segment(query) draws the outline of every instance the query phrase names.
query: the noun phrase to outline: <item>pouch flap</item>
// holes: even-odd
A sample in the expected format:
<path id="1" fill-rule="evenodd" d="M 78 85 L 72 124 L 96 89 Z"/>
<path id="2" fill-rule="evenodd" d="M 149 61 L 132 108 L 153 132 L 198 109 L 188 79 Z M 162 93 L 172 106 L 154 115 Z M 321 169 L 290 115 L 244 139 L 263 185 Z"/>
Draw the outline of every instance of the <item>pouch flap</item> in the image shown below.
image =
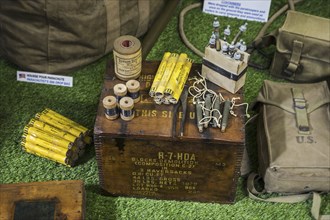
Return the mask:
<path id="1" fill-rule="evenodd" d="M 286 19 L 284 24 L 280 30 L 290 32 L 294 34 L 301 35 L 312 38 L 319 39 L 325 41 L 329 41 L 330 30 L 329 26 L 330 24 L 330 20 L 326 18 L 316 16 L 302 13 L 301 12 L 293 11 L 289 10 L 291 11 L 288 11 Z"/>
<path id="2" fill-rule="evenodd" d="M 277 49 L 280 53 L 290 53 L 293 49 L 293 41 L 295 40 L 303 43 L 302 56 L 307 58 L 320 60 L 324 62 L 330 63 L 328 53 L 330 45 L 329 37 L 330 35 L 330 20 L 322 17 L 319 17 L 294 11 L 288 11 L 288 13 L 284 24 L 279 30 L 278 36 L 276 41 Z"/>
<path id="3" fill-rule="evenodd" d="M 330 96 L 329 89 L 327 85 L 326 81 L 324 81 L 317 83 L 302 84 L 286 83 L 282 83 L 265 80 L 262 89 L 258 95 L 256 101 L 262 103 L 276 106 L 288 112 L 295 113 L 294 104 L 294 100 L 292 94 L 292 88 L 301 89 L 303 92 L 304 97 L 306 101 L 306 110 L 308 114 L 321 106 L 325 104 L 330 103 Z"/>

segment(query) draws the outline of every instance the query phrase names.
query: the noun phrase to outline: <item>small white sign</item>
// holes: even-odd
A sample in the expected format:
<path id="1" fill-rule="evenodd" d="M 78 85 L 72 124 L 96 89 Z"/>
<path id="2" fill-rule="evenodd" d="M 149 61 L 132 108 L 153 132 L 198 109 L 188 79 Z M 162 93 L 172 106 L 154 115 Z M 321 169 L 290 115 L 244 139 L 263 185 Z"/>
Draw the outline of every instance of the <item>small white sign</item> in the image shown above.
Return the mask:
<path id="1" fill-rule="evenodd" d="M 203 12 L 214 15 L 221 16 L 232 17 L 244 20 L 256 21 L 261 22 L 267 22 L 268 20 L 269 13 L 271 2 L 271 0 L 204 0 Z"/>
<path id="2" fill-rule="evenodd" d="M 68 76 L 55 75 L 51 74 L 39 73 L 29 72 L 21 71 L 17 71 L 17 81 L 18 81 L 43 84 L 54 85 L 60 86 L 71 87 L 73 86 L 73 78 Z"/>

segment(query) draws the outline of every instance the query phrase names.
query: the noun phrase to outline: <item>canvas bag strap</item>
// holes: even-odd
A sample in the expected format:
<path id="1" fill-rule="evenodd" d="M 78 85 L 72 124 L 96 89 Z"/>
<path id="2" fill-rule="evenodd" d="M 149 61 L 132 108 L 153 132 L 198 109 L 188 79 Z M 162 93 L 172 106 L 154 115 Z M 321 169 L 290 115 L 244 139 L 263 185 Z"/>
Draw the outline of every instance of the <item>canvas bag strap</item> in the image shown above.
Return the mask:
<path id="1" fill-rule="evenodd" d="M 307 106 L 306 101 L 304 97 L 303 92 L 301 89 L 293 88 L 291 90 L 292 92 L 294 107 L 296 117 L 296 121 L 298 129 L 298 133 L 301 134 L 310 134 L 310 126 L 308 121 L 307 110 Z"/>
<path id="2" fill-rule="evenodd" d="M 264 52 L 263 53 L 262 49 L 276 44 L 276 38 L 278 35 L 278 30 L 272 31 L 271 33 L 267 34 L 266 33 L 269 27 L 275 20 L 288 10 L 295 10 L 295 9 L 294 5 L 298 3 L 304 1 L 302 0 L 288 0 L 288 3 L 286 4 L 272 15 L 264 25 L 261 29 L 258 34 L 255 38 L 252 43 L 248 48 L 247 52 L 251 54 L 252 54 L 254 50 L 255 50 L 266 59 L 268 63 L 263 65 L 255 63 L 250 60 L 248 64 L 251 67 L 258 69 L 267 69 L 271 66 L 271 62 L 272 58 Z"/>
<path id="3" fill-rule="evenodd" d="M 290 77 L 294 77 L 295 73 L 300 69 L 302 68 L 300 62 L 303 46 L 304 45 L 301 41 L 295 40 L 293 42 L 293 47 L 291 57 L 287 67 L 284 69 L 283 74 Z"/>
<path id="4" fill-rule="evenodd" d="M 259 195 L 266 192 L 264 189 L 262 191 L 258 191 L 255 187 L 255 184 L 256 180 L 261 178 L 258 174 L 254 173 L 251 173 L 248 178 L 247 183 L 247 190 L 250 198 L 254 199 L 255 200 L 267 202 L 275 202 L 290 203 L 294 203 L 306 201 L 307 199 L 311 198 L 311 194 L 310 193 L 306 194 L 299 194 L 284 196 L 270 198 L 264 199 L 257 196 L 258 195 Z"/>
<path id="5" fill-rule="evenodd" d="M 292 0 L 288 0 L 288 3 L 290 10 L 295 10 L 294 3 L 294 1 Z"/>
<path id="6" fill-rule="evenodd" d="M 321 197 L 319 193 L 313 192 L 313 200 L 311 212 L 313 217 L 317 220 L 330 220 L 330 215 L 320 215 L 320 210 L 322 201 Z"/>
<path id="7" fill-rule="evenodd" d="M 252 46 L 258 48 L 267 46 L 271 45 L 267 42 L 271 42 L 275 43 L 275 41 L 270 41 L 266 38 L 267 39 L 261 39 L 265 36 L 266 36 L 266 32 L 269 26 L 271 26 L 272 23 L 285 12 L 290 9 L 290 10 L 294 10 L 294 5 L 298 3 L 304 1 L 302 0 L 288 0 L 288 4 L 286 4 L 280 9 L 272 15 L 259 32 L 255 39 L 253 41 Z M 251 52 L 251 48 L 247 51 Z M 269 35 L 273 35 L 275 34 L 271 34 Z"/>
<path id="8" fill-rule="evenodd" d="M 309 193 L 303 194 L 298 194 L 285 196 L 275 197 L 264 199 L 257 196 L 263 193 L 265 193 L 265 188 L 261 191 L 256 190 L 255 185 L 256 180 L 261 178 L 258 174 L 254 173 L 251 173 L 248 178 L 247 183 L 247 189 L 249 196 L 249 198 L 259 201 L 265 202 L 286 203 L 294 203 L 303 202 L 310 198 L 312 198 L 313 199 L 311 211 L 312 216 L 317 220 L 328 220 L 330 219 L 330 215 L 320 215 L 320 210 L 322 201 L 319 193 L 313 192 L 313 194 Z"/>

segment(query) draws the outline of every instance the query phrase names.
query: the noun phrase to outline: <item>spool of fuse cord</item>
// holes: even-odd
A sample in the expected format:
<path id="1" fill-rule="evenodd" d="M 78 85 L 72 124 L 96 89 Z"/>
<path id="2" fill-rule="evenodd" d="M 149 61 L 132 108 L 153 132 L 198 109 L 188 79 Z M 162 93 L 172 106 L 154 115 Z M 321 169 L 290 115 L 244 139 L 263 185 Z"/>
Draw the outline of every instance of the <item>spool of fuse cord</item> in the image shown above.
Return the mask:
<path id="1" fill-rule="evenodd" d="M 124 97 L 120 100 L 119 105 L 121 110 L 121 114 L 120 115 L 123 120 L 128 121 L 132 120 L 134 117 L 134 102 L 132 98 L 130 97 Z"/>
<path id="2" fill-rule="evenodd" d="M 142 65 L 142 60 L 141 43 L 135 36 L 125 35 L 118 38 L 114 41 L 114 50 L 113 50 L 115 69 L 115 73 L 118 78 L 125 81 L 138 78 L 140 76 Z"/>
<path id="3" fill-rule="evenodd" d="M 139 81 L 135 80 L 130 80 L 126 82 L 126 86 L 128 91 L 128 96 L 132 98 L 135 104 L 136 103 L 140 101 L 140 85 Z"/>
<path id="4" fill-rule="evenodd" d="M 113 89 L 114 91 L 114 93 L 116 97 L 117 102 L 119 103 L 120 99 L 125 96 L 126 96 L 127 92 L 127 88 L 124 84 L 120 83 L 118 84 L 116 84 Z"/>
<path id="5" fill-rule="evenodd" d="M 105 109 L 105 115 L 107 119 L 112 120 L 116 119 L 119 116 L 116 97 L 112 96 L 105 96 L 103 100 L 103 105 Z"/>

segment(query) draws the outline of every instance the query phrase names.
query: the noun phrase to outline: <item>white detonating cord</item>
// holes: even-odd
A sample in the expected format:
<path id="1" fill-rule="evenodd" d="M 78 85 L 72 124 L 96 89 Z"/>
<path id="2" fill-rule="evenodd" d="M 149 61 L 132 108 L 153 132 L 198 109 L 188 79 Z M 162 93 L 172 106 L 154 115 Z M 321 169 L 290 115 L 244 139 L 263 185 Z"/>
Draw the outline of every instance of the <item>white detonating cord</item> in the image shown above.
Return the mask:
<path id="1" fill-rule="evenodd" d="M 197 71 L 197 72 L 200 77 L 201 78 L 193 77 L 187 80 L 192 81 L 194 81 L 192 85 L 188 89 L 189 94 L 193 97 L 193 104 L 197 104 L 201 104 L 202 110 L 204 116 L 199 122 L 199 124 L 206 125 L 204 124 L 208 124 L 213 120 L 215 120 L 217 127 L 221 128 L 220 127 L 220 122 L 222 118 L 222 115 L 219 109 L 214 109 L 214 103 L 219 96 L 220 104 L 224 102 L 225 100 L 221 93 L 219 92 L 218 94 L 214 91 L 210 89 L 207 87 L 206 78 L 200 74 L 201 73 Z M 237 116 L 234 111 L 234 107 L 237 107 L 246 105 L 245 113 L 244 117 L 245 116 L 250 119 L 250 115 L 248 113 L 248 103 L 244 103 L 236 104 L 236 100 L 237 100 L 241 99 L 238 97 L 233 97 L 231 100 L 230 114 L 234 116 L 234 117 L 238 117 Z M 207 94 L 211 94 L 212 96 L 212 100 L 211 107 L 207 108 L 205 105 L 206 96 Z M 206 110 L 210 112 L 209 116 L 205 116 L 205 114 Z M 217 117 L 213 116 L 216 111 L 219 115 L 219 117 Z M 200 101 L 197 103 L 197 99 L 198 100 Z"/>

